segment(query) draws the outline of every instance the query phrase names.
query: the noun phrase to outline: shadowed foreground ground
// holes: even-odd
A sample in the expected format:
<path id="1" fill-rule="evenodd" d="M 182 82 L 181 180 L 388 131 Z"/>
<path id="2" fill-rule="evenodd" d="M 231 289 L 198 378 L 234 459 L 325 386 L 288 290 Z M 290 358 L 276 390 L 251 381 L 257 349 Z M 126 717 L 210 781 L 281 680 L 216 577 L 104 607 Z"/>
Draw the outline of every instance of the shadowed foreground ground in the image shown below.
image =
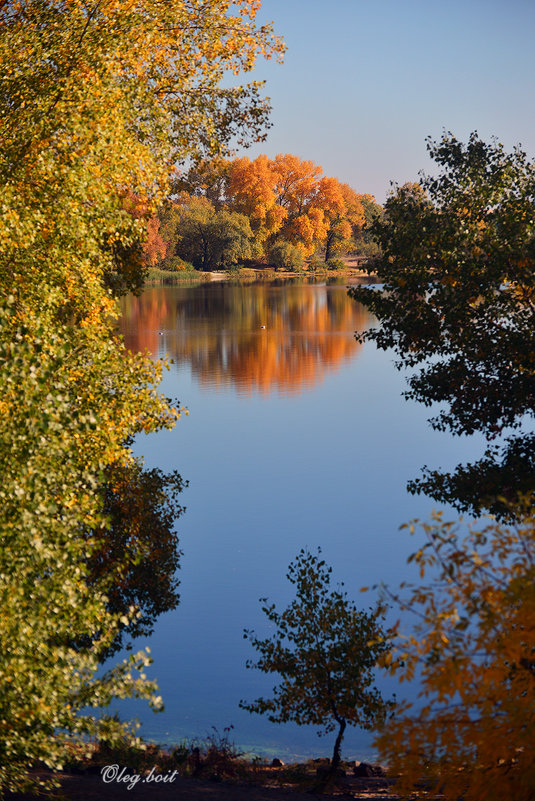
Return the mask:
<path id="1" fill-rule="evenodd" d="M 348 777 L 344 784 L 332 790 L 329 796 L 313 792 L 301 792 L 294 790 L 275 787 L 260 787 L 248 784 L 230 784 L 196 779 L 177 777 L 171 784 L 138 783 L 129 790 L 126 785 L 114 782 L 105 783 L 99 775 L 75 775 L 63 777 L 60 798 L 65 801 L 139 801 L 310 801 L 315 798 L 364 799 L 368 801 L 393 801 L 399 797 L 389 790 L 392 781 L 384 779 Z M 6 801 L 35 801 L 36 796 L 18 794 L 6 796 Z M 49 800 L 54 796 L 47 795 L 38 797 Z"/>

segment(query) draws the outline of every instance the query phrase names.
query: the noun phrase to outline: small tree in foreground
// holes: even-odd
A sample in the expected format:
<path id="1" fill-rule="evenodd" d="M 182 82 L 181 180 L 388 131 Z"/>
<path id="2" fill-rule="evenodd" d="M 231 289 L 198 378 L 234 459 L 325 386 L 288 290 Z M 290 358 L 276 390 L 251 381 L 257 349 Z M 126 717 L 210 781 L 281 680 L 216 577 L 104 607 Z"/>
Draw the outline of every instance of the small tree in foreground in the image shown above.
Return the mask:
<path id="1" fill-rule="evenodd" d="M 397 637 L 396 649 L 385 656 L 402 680 L 411 680 L 418 670 L 421 684 L 421 704 L 404 706 L 375 743 L 395 774 L 401 776 L 399 791 L 409 793 L 425 770 L 429 779 L 436 781 L 445 801 L 530 801 L 534 798 L 535 770 L 533 751 L 535 740 L 535 515 L 528 505 L 513 510 L 518 523 L 507 528 L 490 518 L 463 534 L 456 524 L 443 522 L 438 512 L 430 524 L 423 525 L 429 541 L 411 558 L 418 564 L 422 577 L 429 569 L 438 575 L 430 583 L 414 585 L 405 600 L 395 596 L 402 608 L 416 612 L 419 622 L 411 635 Z"/>
<path id="2" fill-rule="evenodd" d="M 252 631 L 245 630 L 244 635 L 261 655 L 256 664 L 248 660 L 247 667 L 281 675 L 281 683 L 274 688 L 272 699 L 259 698 L 250 703 L 240 700 L 240 707 L 250 712 L 266 713 L 270 721 L 277 723 L 293 721 L 299 725 L 313 725 L 321 727 L 319 734 L 326 734 L 338 728 L 331 764 L 331 773 L 335 771 L 340 762 L 343 737 L 347 724 L 369 729 L 384 721 L 392 702 L 385 702 L 373 684 L 377 659 L 389 649 L 378 621 L 378 614 L 359 611 L 341 589 L 331 589 L 331 568 L 318 556 L 302 550 L 288 568 L 287 578 L 296 588 L 296 599 L 281 614 L 264 598 L 262 610 L 277 629 L 272 638 L 258 639 Z"/>

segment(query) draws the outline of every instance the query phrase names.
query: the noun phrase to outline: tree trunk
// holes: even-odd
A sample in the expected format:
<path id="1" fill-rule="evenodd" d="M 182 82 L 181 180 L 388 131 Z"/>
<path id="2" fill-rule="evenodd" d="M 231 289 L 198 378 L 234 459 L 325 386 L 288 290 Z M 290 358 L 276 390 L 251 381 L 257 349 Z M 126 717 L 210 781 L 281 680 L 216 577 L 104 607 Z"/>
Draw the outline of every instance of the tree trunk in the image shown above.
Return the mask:
<path id="1" fill-rule="evenodd" d="M 330 259 L 333 240 L 334 238 L 332 232 L 329 232 L 327 235 L 324 261 L 326 262 Z"/>
<path id="2" fill-rule="evenodd" d="M 341 745 L 343 738 L 346 726 L 346 720 L 342 718 L 338 720 L 340 727 L 336 739 L 331 762 L 331 769 L 330 771 L 331 775 L 334 775 L 341 762 Z"/>

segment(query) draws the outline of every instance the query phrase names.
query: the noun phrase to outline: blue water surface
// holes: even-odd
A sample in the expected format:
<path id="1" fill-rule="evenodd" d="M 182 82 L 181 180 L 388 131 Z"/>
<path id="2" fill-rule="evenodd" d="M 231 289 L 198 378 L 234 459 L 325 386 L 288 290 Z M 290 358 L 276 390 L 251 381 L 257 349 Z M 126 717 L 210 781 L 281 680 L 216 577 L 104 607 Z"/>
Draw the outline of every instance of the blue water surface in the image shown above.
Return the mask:
<path id="1" fill-rule="evenodd" d="M 207 284 L 203 286 L 148 288 L 141 298 L 125 301 L 122 328 L 129 347 L 149 347 L 156 356 L 171 355 L 175 362 L 165 374 L 161 389 L 190 409 L 173 431 L 139 437 L 134 446 L 150 468 L 177 469 L 190 482 L 182 497 L 187 510 L 178 525 L 182 554 L 179 608 L 159 618 L 153 637 L 135 642 L 136 647 L 150 646 L 154 662 L 148 674 L 158 680 L 166 711 L 156 716 L 141 702 L 123 702 L 120 714 L 140 718 L 142 736 L 165 743 L 206 736 L 214 725 L 220 733 L 232 724 L 232 738 L 247 751 L 289 759 L 330 754 L 333 736 L 319 741 L 314 728 L 275 724 L 239 709 L 239 699 L 251 700 L 270 691 L 274 679 L 244 666 L 255 655 L 242 633 L 245 627 L 265 636 L 271 632 L 260 609 L 259 597 L 267 596 L 282 608 L 290 599 L 292 589 L 285 576 L 288 565 L 302 547 L 321 548 L 336 581 L 343 581 L 349 595 L 365 608 L 375 601 L 376 593 L 360 594 L 361 586 L 385 582 L 394 586 L 415 574 L 405 562 L 422 537 L 398 531 L 401 524 L 415 518 L 428 519 L 434 504 L 428 499 L 407 494 L 406 481 L 417 476 L 423 464 L 447 469 L 480 453 L 483 444 L 476 438 L 457 438 L 432 430 L 428 423 L 429 410 L 403 399 L 404 376 L 393 367 L 393 355 L 355 342 L 354 330 L 374 324 L 365 311 L 347 297 L 345 286 L 309 284 L 287 286 Z M 373 758 L 372 734 L 349 729 L 344 742 L 344 757 Z M 397 689 L 390 680 L 378 679 L 386 695 Z"/>

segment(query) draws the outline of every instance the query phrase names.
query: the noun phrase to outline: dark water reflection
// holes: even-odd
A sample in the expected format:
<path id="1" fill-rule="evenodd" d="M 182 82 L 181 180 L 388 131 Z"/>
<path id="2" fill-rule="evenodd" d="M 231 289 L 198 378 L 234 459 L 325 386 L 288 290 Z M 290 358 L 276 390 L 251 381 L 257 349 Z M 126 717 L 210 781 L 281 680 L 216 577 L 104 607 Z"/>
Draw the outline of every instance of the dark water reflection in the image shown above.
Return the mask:
<path id="1" fill-rule="evenodd" d="M 327 373 L 336 370 L 356 357 L 360 348 L 354 336 L 355 330 L 365 328 L 370 322 L 367 312 L 348 298 L 345 286 L 256 284 L 243 286 L 223 282 L 186 287 L 156 287 L 148 289 L 141 297 L 128 297 L 123 304 L 122 332 L 129 348 L 158 354 L 162 347 L 180 365 L 189 364 L 199 385 L 212 388 L 232 385 L 242 394 L 257 392 L 268 394 L 274 390 L 283 395 L 298 393 L 322 381 Z"/>

